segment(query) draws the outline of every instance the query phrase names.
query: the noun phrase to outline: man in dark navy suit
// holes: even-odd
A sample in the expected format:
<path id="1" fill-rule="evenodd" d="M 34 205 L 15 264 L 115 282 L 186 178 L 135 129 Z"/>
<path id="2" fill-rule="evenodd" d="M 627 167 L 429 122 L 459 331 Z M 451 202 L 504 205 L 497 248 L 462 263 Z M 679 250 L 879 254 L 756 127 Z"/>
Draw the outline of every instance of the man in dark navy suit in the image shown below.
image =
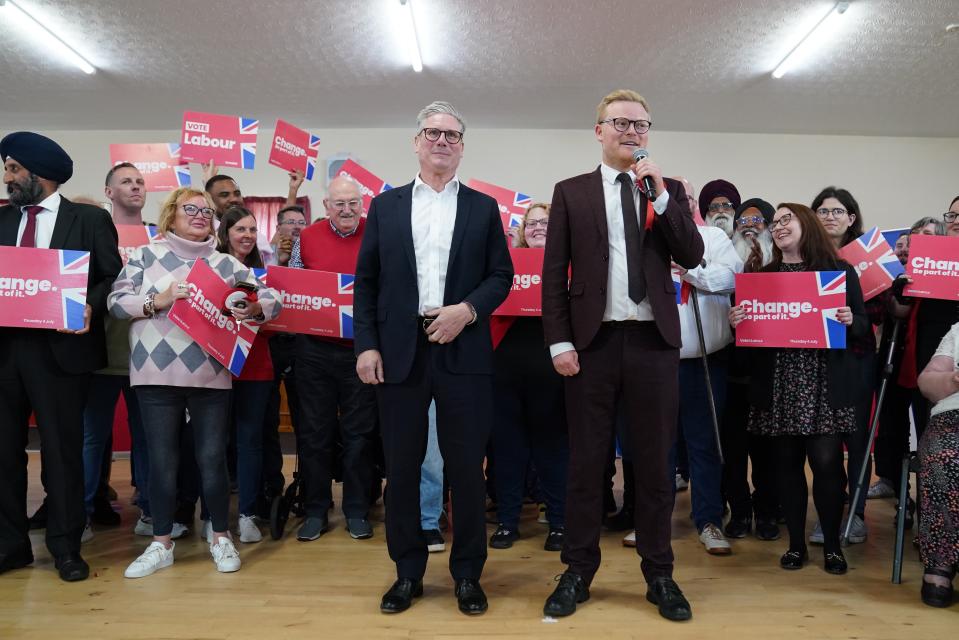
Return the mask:
<path id="1" fill-rule="evenodd" d="M 450 104 L 435 101 L 420 112 L 413 144 L 421 169 L 413 182 L 381 194 L 372 201 L 356 269 L 354 323 L 357 372 L 363 382 L 377 386 L 387 474 L 386 527 L 388 548 L 399 578 L 382 598 L 381 611 L 394 614 L 409 608 L 412 598 L 421 595 L 428 551 L 419 516 L 419 471 L 426 451 L 430 402 L 435 399 L 439 445 L 451 487 L 456 532 L 449 562 L 460 611 L 477 615 L 487 610 L 487 599 L 478 582 L 486 559 L 484 457 L 492 419 L 492 348 L 488 319 L 510 291 L 513 273 L 496 201 L 461 184 L 455 173 L 463 153 L 464 120 Z"/>

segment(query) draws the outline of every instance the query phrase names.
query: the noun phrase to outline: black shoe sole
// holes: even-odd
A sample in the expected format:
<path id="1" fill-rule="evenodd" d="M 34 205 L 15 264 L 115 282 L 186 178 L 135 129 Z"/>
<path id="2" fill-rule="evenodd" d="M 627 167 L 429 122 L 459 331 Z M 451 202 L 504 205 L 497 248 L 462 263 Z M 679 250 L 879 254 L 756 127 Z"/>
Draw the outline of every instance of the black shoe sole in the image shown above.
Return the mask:
<path id="1" fill-rule="evenodd" d="M 672 615 L 667 615 L 660 606 L 658 601 L 650 590 L 646 592 L 646 600 L 652 604 L 656 605 L 661 616 L 667 620 L 680 622 L 689 620 L 693 617 L 690 610 L 688 614 Z"/>

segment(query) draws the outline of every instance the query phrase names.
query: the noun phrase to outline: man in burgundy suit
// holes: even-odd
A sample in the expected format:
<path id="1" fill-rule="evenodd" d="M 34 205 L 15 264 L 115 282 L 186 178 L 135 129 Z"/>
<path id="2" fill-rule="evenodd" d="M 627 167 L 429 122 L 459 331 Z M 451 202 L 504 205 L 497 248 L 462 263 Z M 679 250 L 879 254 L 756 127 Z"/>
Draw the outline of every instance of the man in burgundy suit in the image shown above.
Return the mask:
<path id="1" fill-rule="evenodd" d="M 678 369 L 681 332 L 670 269 L 671 260 L 688 269 L 699 265 L 705 248 L 691 216 L 683 187 L 678 181 L 663 178 L 660 168 L 648 158 L 634 163 L 633 150 L 646 147 L 650 122 L 647 101 L 635 91 L 619 90 L 607 95 L 597 108 L 596 137 L 602 147 L 602 164 L 595 171 L 559 182 L 554 189 L 543 271 L 543 325 L 555 369 L 565 377 L 570 444 L 566 541 L 561 560 L 569 566 L 543 608 L 547 616 L 569 615 L 590 596 L 588 588 L 600 564 L 599 540 L 603 506 L 603 473 L 614 430 L 617 401 L 624 402 L 634 457 L 636 546 L 648 587 L 646 599 L 659 606 L 660 615 L 674 621 L 691 618 L 690 606 L 672 578 L 673 558 L 670 542 L 673 499 L 668 454 L 676 436 L 678 401 Z M 651 202 L 642 186 L 644 177 L 652 182 L 654 194 Z"/>

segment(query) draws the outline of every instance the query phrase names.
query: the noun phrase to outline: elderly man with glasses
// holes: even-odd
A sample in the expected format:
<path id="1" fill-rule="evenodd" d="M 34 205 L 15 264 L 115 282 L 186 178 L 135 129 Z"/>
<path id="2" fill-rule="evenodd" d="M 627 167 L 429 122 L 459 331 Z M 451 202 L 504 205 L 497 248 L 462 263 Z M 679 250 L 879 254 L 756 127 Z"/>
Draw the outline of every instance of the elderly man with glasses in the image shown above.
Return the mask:
<path id="1" fill-rule="evenodd" d="M 718 179 L 706 183 L 703 187 L 699 197 L 699 207 L 705 219 L 707 225 L 715 226 L 722 229 L 731 239 L 735 230 L 734 221 L 736 210 L 741 205 L 741 197 L 735 185 L 723 179 Z"/>

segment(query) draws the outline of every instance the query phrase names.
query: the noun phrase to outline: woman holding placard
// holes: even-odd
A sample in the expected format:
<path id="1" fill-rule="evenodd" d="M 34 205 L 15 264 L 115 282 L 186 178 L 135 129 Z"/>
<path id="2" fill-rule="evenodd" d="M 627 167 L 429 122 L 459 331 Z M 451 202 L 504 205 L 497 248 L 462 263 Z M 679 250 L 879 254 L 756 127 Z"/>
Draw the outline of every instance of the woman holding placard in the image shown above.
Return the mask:
<path id="1" fill-rule="evenodd" d="M 175 507 L 179 441 L 185 411 L 189 411 L 190 421 L 194 429 L 196 457 L 200 471 L 204 496 L 211 512 L 213 534 L 209 549 L 219 572 L 232 572 L 240 569 L 240 559 L 228 530 L 229 488 L 226 459 L 231 377 L 228 371 L 167 316 L 175 301 L 191 297 L 191 287 L 186 280 L 196 260 L 203 260 L 232 287 L 242 282 L 256 289 L 255 299 L 243 308 L 232 308 L 232 316 L 239 321 L 262 322 L 279 314 L 281 304 L 275 292 L 258 283 L 249 268 L 231 256 L 217 252 L 212 223 L 215 207 L 207 194 L 187 187 L 173 191 L 161 207 L 158 226 L 165 238 L 135 250 L 118 277 L 107 302 L 112 316 L 130 320 L 131 366 L 130 378 L 140 403 L 150 462 L 150 498 L 154 527 L 152 544 L 125 570 L 125 578 L 140 578 L 172 565 L 174 544 L 170 537 Z"/>
<path id="2" fill-rule="evenodd" d="M 808 558 L 805 537 L 806 514 L 808 501 L 805 465 L 807 457 L 813 472 L 813 497 L 822 525 L 824 548 L 824 569 L 833 574 L 846 573 L 847 565 L 840 546 L 840 525 L 844 496 L 842 435 L 855 431 L 856 376 L 857 368 L 854 357 L 847 350 L 831 349 L 753 348 L 748 350 L 751 362 L 749 430 L 759 435 L 770 436 L 778 473 L 780 496 L 790 537 L 789 548 L 779 561 L 783 569 L 800 569 Z M 870 330 L 855 269 L 837 257 L 834 245 L 811 209 L 801 204 L 785 203 L 778 206 L 770 226 L 774 242 L 773 259 L 763 272 L 846 271 L 846 305 L 837 309 L 835 319 L 846 326 L 849 337 L 853 338 Z M 729 312 L 730 323 L 734 328 L 747 317 L 743 307 L 736 304 Z"/>

